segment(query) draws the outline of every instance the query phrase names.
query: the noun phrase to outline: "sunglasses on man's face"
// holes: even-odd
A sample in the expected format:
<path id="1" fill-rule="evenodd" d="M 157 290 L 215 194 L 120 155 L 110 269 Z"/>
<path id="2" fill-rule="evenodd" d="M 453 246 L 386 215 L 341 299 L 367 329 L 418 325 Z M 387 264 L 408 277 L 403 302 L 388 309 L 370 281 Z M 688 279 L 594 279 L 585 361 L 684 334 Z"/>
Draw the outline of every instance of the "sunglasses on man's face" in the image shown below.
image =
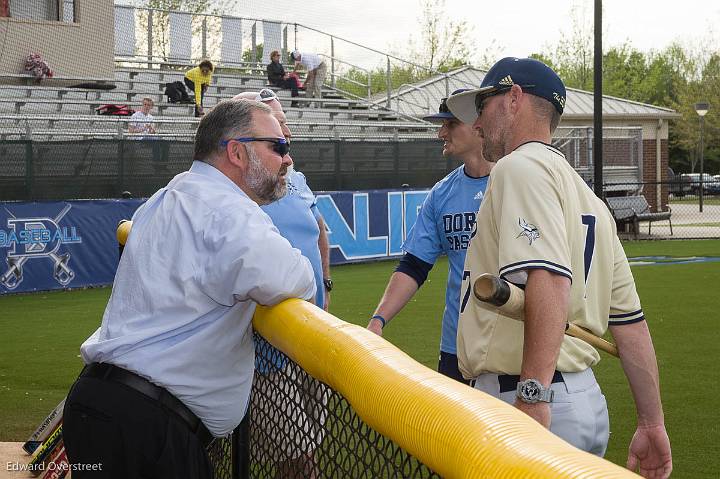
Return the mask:
<path id="1" fill-rule="evenodd" d="M 511 90 L 512 87 L 504 87 L 496 90 L 488 94 L 484 95 L 476 95 L 475 100 L 476 111 L 478 118 L 480 117 L 488 99 L 494 96 L 504 94 Z M 522 89 L 527 88 L 534 87 L 534 85 L 519 85 Z"/>
<path id="2" fill-rule="evenodd" d="M 289 153 L 290 149 L 290 145 L 285 138 L 256 137 L 242 137 L 240 138 L 235 138 L 227 140 L 223 140 L 220 142 L 221 146 L 225 146 L 231 141 L 236 141 L 242 143 L 246 143 L 259 141 L 264 142 L 269 142 L 273 144 L 272 149 L 273 151 L 283 157 Z"/>

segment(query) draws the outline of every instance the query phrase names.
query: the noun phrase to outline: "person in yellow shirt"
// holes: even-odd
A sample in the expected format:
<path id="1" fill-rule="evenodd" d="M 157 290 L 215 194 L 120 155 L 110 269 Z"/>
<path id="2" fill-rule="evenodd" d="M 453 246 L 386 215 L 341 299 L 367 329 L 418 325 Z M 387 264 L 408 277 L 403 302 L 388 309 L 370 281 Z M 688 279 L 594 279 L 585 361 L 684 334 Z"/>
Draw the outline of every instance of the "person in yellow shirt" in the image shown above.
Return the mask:
<path id="1" fill-rule="evenodd" d="M 211 82 L 214 65 L 208 60 L 204 60 L 199 63 L 199 65 L 185 73 L 184 81 L 188 88 L 195 93 L 195 117 L 204 116 L 203 105 L 202 105 L 204 94 Z"/>

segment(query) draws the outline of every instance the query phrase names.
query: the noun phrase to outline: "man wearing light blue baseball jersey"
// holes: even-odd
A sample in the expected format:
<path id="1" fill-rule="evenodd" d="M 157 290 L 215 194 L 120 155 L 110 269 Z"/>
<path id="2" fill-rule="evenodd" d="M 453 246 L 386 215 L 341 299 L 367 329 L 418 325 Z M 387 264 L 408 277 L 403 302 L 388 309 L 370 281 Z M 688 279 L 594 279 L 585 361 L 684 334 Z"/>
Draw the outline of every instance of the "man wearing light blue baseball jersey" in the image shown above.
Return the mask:
<path id="1" fill-rule="evenodd" d="M 447 109 L 446 98 L 442 98 L 438 113 L 423 119 L 442 124 L 437 136 L 443 141 L 443 156 L 451 156 L 461 159 L 463 163 L 435 185 L 423 203 L 417 219 L 403 245 L 404 255 L 388 283 L 386 290 L 366 328 L 382 336 L 382 329 L 410 300 L 423 283 L 440 254 L 447 254 L 449 261 L 449 271 L 443 317 L 438 372 L 466 383 L 459 371 L 457 362 L 456 336 L 459 313 L 459 295 L 466 250 L 468 246 L 475 221 L 475 217 L 483 197 L 492 165 L 483 158 L 481 138 L 469 126 L 461 122 Z M 467 90 L 461 89 L 452 93 L 456 94 Z"/>
<path id="2" fill-rule="evenodd" d="M 270 217 L 282 236 L 289 240 L 292 246 L 299 249 L 310 261 L 313 267 L 317 289 L 315 304 L 327 311 L 330 299 L 330 294 L 333 284 L 330 276 L 329 243 L 323 217 L 317 207 L 315 195 L 309 187 L 304 174 L 296 170 L 291 165 L 287 174 L 287 194 L 277 201 L 261 207 Z M 289 142 L 292 135 L 287 125 L 287 119 L 280 102 L 274 91 L 270 89 L 263 89 L 258 92 L 245 92 L 238 94 L 233 98 L 259 101 L 267 104 L 280 124 L 285 139 Z"/>

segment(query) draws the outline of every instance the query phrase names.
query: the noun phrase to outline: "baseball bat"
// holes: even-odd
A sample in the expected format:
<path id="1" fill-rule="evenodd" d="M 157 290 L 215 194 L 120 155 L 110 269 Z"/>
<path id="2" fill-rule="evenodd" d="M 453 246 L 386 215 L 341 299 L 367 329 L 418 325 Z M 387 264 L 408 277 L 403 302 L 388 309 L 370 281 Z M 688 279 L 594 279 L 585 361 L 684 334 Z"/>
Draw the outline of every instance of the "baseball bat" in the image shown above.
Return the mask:
<path id="1" fill-rule="evenodd" d="M 62 419 L 65 400 L 64 398 L 38 427 L 31 435 L 29 439 L 24 443 L 23 448 L 28 454 L 32 454 L 50 435 L 55 430 Z"/>
<path id="2" fill-rule="evenodd" d="M 45 470 L 45 464 L 50 457 L 57 446 L 63 439 L 62 432 L 62 424 L 60 424 L 50 437 L 38 448 L 33 457 L 29 462 L 28 469 L 35 478 Z"/>
<path id="3" fill-rule="evenodd" d="M 524 310 L 525 296 L 523 290 L 495 275 L 486 273 L 479 276 L 473 286 L 474 296 L 480 301 L 492 305 L 503 315 L 520 321 L 524 321 Z M 574 324 L 566 323 L 565 334 L 579 339 L 618 358 L 619 356 L 616 345 Z"/>
<path id="4" fill-rule="evenodd" d="M 67 474 L 70 468 L 64 446 L 64 442 L 60 441 L 56 447 L 46 465 L 44 474 L 42 475 L 42 479 L 63 479 Z"/>

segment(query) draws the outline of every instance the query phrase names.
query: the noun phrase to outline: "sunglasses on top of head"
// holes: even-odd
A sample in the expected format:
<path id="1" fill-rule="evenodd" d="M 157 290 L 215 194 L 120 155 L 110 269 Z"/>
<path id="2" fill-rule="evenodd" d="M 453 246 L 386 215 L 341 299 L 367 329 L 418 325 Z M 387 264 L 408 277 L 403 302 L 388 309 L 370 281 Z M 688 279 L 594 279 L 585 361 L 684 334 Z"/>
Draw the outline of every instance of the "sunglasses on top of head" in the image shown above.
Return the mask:
<path id="1" fill-rule="evenodd" d="M 475 104 L 477 116 L 480 117 L 484 108 L 486 101 L 490 98 L 494 96 L 503 94 L 508 92 L 512 87 L 508 85 L 507 87 L 503 87 L 484 95 L 476 95 L 475 100 Z M 535 85 L 517 85 L 523 88 L 529 88 Z"/>
<path id="2" fill-rule="evenodd" d="M 268 142 L 273 144 L 272 150 L 278 154 L 282 157 L 288 154 L 290 149 L 290 145 L 285 138 L 257 137 L 242 137 L 240 138 L 234 138 L 226 140 L 223 140 L 220 142 L 221 146 L 225 146 L 231 141 L 236 141 L 242 143 L 246 143 L 259 141 L 264 142 Z"/>

